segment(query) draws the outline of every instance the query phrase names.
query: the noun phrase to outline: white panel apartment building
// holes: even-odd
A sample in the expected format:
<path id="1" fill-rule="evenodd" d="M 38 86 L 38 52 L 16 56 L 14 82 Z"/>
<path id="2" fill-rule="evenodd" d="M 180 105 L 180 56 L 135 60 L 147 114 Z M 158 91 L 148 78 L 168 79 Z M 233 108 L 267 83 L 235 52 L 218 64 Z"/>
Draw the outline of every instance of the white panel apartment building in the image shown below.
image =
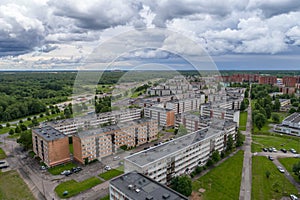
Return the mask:
<path id="1" fill-rule="evenodd" d="M 200 111 L 200 116 L 202 117 L 206 117 L 218 119 L 222 119 L 226 120 L 231 121 L 231 120 L 237 123 L 238 127 L 239 126 L 239 122 L 240 112 L 239 110 L 235 110 L 220 108 L 221 107 L 212 106 L 209 104 L 204 104 L 206 105 L 202 105 Z"/>
<path id="2" fill-rule="evenodd" d="M 45 123 L 45 125 L 49 125 L 53 127 L 66 135 L 71 135 L 77 133 L 78 128 L 96 127 L 97 126 L 108 123 L 113 124 L 114 124 L 131 121 L 137 119 L 141 117 L 141 109 L 133 108 L 135 109 L 128 109 L 119 111 L 115 111 L 97 114 L 98 115 L 88 115 L 83 117 L 72 119 L 68 119 L 50 122 Z"/>
<path id="3" fill-rule="evenodd" d="M 174 100 L 166 102 L 166 108 L 174 110 L 176 115 L 177 114 L 192 111 L 199 111 L 200 105 L 204 103 L 205 103 L 205 95 L 203 94 L 204 95 L 199 95 L 198 97 L 183 99 L 178 100 Z"/>
<path id="4" fill-rule="evenodd" d="M 155 180 L 163 184 L 170 183 L 170 180 L 174 177 L 185 173 L 189 173 L 197 166 L 205 165 L 213 150 L 223 151 L 225 147 L 227 137 L 229 133 L 223 130 L 219 130 L 212 128 L 207 128 L 189 134 L 160 145 L 129 156 L 125 158 L 125 173 L 135 170 L 146 175 Z"/>
<path id="5" fill-rule="evenodd" d="M 300 136 L 300 113 L 293 113 L 293 114 L 289 116 L 282 121 L 282 124 L 278 125 L 275 126 L 274 130 L 277 132 L 293 135 L 298 136 Z"/>

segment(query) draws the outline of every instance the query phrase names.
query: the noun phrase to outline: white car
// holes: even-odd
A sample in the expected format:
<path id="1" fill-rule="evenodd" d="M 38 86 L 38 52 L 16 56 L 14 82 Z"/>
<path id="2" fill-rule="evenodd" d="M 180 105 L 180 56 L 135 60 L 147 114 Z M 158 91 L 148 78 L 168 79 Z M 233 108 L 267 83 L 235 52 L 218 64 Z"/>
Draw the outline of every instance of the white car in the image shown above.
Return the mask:
<path id="1" fill-rule="evenodd" d="M 110 166 L 105 166 L 105 168 L 104 169 L 108 171 L 112 169 L 111 168 Z"/>
<path id="2" fill-rule="evenodd" d="M 298 197 L 293 194 L 290 194 L 290 196 L 291 200 L 298 200 Z"/>
<path id="3" fill-rule="evenodd" d="M 282 167 L 278 166 L 277 165 L 278 170 L 282 173 L 286 172 L 285 171 Z"/>

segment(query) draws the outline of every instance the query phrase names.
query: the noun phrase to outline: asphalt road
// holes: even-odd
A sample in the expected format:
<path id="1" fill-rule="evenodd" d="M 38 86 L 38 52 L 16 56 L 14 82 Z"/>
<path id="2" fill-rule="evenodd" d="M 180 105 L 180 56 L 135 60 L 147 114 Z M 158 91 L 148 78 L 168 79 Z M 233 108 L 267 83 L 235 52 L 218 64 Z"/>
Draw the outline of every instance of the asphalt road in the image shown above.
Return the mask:
<path id="1" fill-rule="evenodd" d="M 239 199 L 242 200 L 251 200 L 252 177 L 252 157 L 251 148 L 252 138 L 251 136 L 252 120 L 251 101 L 249 97 L 249 104 L 248 111 L 248 115 L 246 127 L 246 131 L 242 132 L 246 137 L 244 147 L 244 157 L 243 164 L 242 177 L 240 189 L 240 194 Z"/>

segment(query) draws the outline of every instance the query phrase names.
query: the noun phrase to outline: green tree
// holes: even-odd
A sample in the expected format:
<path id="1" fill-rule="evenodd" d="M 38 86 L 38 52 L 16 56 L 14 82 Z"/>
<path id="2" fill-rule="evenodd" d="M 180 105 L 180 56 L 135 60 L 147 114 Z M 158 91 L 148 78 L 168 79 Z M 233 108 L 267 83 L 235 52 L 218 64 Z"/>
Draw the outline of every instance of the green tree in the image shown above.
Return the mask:
<path id="1" fill-rule="evenodd" d="M 296 112 L 296 110 L 293 106 L 289 111 L 289 114 L 292 114 Z"/>
<path id="2" fill-rule="evenodd" d="M 6 127 L 10 127 L 10 123 L 6 123 Z"/>
<path id="3" fill-rule="evenodd" d="M 234 143 L 232 135 L 228 135 L 227 140 L 226 147 L 226 151 L 230 152 L 234 149 L 233 148 Z"/>
<path id="4" fill-rule="evenodd" d="M 243 111 L 246 109 L 246 106 L 244 101 L 242 101 L 240 106 L 240 110 Z"/>
<path id="5" fill-rule="evenodd" d="M 276 98 L 274 102 L 273 109 L 273 110 L 278 112 L 279 111 L 281 106 L 280 102 L 278 98 Z"/>
<path id="6" fill-rule="evenodd" d="M 184 176 L 180 176 L 174 177 L 171 181 L 171 188 L 185 196 L 190 196 L 192 192 L 192 182 L 189 176 L 183 175 Z"/>
<path id="7" fill-rule="evenodd" d="M 17 140 L 17 143 L 21 144 L 26 150 L 31 149 L 32 149 L 32 134 L 30 130 L 28 130 L 23 132 L 22 132 L 20 136 Z"/>
<path id="8" fill-rule="evenodd" d="M 184 125 L 180 124 L 178 130 L 177 135 L 176 133 L 176 137 L 179 137 L 187 134 L 188 132 Z"/>
<path id="9" fill-rule="evenodd" d="M 264 115 L 260 113 L 258 113 L 258 114 L 254 116 L 254 122 L 256 126 L 260 131 L 261 129 L 264 125 L 266 123 L 266 119 L 265 115 Z"/>
<path id="10" fill-rule="evenodd" d="M 265 173 L 267 178 L 269 179 L 270 175 L 271 175 L 270 171 L 267 170 Z"/>
<path id="11" fill-rule="evenodd" d="M 222 158 L 220 158 L 220 154 L 219 151 L 216 150 L 212 153 L 212 157 L 211 157 L 215 164 L 217 162 Z"/>
<path id="12" fill-rule="evenodd" d="M 20 127 L 21 131 L 26 131 L 27 130 L 27 126 L 25 124 L 21 124 Z"/>
<path id="13" fill-rule="evenodd" d="M 271 106 L 268 104 L 267 105 L 266 104 L 264 108 L 266 113 L 266 118 L 269 119 L 271 118 L 272 110 Z"/>
<path id="14" fill-rule="evenodd" d="M 279 114 L 275 113 L 272 114 L 272 119 L 274 123 L 279 123 L 280 122 L 280 118 Z"/>
<path id="15" fill-rule="evenodd" d="M 16 126 L 15 131 L 15 133 L 21 133 L 21 128 L 18 126 Z"/>
<path id="16" fill-rule="evenodd" d="M 10 129 L 9 134 L 9 135 L 13 135 L 15 133 L 13 129 Z"/>
<path id="17" fill-rule="evenodd" d="M 244 138 L 240 131 L 239 130 L 236 136 L 236 147 L 238 147 L 242 146 L 244 142 Z"/>

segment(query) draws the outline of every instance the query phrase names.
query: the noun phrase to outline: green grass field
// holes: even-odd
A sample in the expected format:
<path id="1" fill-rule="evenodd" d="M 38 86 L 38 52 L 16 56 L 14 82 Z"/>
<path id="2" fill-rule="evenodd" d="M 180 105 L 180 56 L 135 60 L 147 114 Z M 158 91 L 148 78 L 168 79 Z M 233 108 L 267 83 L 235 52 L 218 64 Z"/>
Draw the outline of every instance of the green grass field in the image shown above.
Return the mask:
<path id="1" fill-rule="evenodd" d="M 5 159 L 6 157 L 6 155 L 3 149 L 0 148 L 0 159 Z"/>
<path id="2" fill-rule="evenodd" d="M 299 158 L 279 158 L 280 163 L 281 163 L 290 174 L 296 181 L 300 183 L 300 179 L 296 176 L 292 170 L 294 164 L 298 163 L 300 160 Z"/>
<path id="3" fill-rule="evenodd" d="M 62 171 L 66 170 L 70 170 L 72 168 L 77 166 L 76 164 L 72 163 L 66 163 L 68 164 L 59 165 L 48 169 L 49 173 L 51 173 L 53 175 L 59 175 Z"/>
<path id="4" fill-rule="evenodd" d="M 287 180 L 283 174 L 279 172 L 277 168 L 272 161 L 268 160 L 266 157 L 254 156 L 252 160 L 252 190 L 251 199 L 256 200 L 261 200 L 280 199 L 284 196 L 287 196 L 292 193 L 297 195 L 297 189 Z M 270 176 L 268 179 L 266 176 L 266 171 L 270 171 Z"/>
<path id="5" fill-rule="evenodd" d="M 108 195 L 104 197 L 99 200 L 109 200 L 110 196 Z"/>
<path id="6" fill-rule="evenodd" d="M 281 135 L 283 136 L 277 134 L 273 135 L 253 135 L 252 138 L 253 142 L 260 144 L 260 146 L 256 144 L 254 144 L 256 152 L 262 151 L 262 149 L 260 148 L 267 147 L 274 147 L 278 150 L 280 150 L 282 148 L 284 148 L 288 150 L 291 148 L 293 148 L 298 152 L 300 152 L 300 138 L 294 137 L 295 136 Z"/>
<path id="7" fill-rule="evenodd" d="M 227 160 L 223 163 L 218 166 L 205 175 L 201 177 L 197 180 L 193 182 L 193 190 L 197 192 L 200 188 L 204 188 L 206 190 L 201 198 L 202 199 L 219 199 L 226 200 L 239 199 L 239 195 L 240 189 L 241 179 L 243 163 L 243 156 L 244 152 L 240 150 L 237 154 Z"/>
<path id="8" fill-rule="evenodd" d="M 69 144 L 69 150 L 72 155 L 74 151 L 73 148 L 73 144 Z"/>
<path id="9" fill-rule="evenodd" d="M 113 178 L 122 174 L 123 174 L 123 171 L 117 170 L 118 169 L 114 169 L 110 170 L 101 174 L 99 174 L 99 177 L 103 178 L 105 180 L 109 180 Z"/>
<path id="10" fill-rule="evenodd" d="M 246 130 L 246 126 L 248 114 L 247 112 L 240 112 L 239 126 L 239 130 L 244 131 Z"/>
<path id="11" fill-rule="evenodd" d="M 13 170 L 13 171 L 4 172 L 0 172 L 0 199 L 11 200 L 15 200 L 19 199 L 26 200 L 30 200 L 35 199 L 26 184 L 22 179 L 17 172 Z"/>
<path id="12" fill-rule="evenodd" d="M 60 198 L 68 198 L 76 195 L 81 192 L 89 189 L 101 183 L 102 183 L 102 181 L 96 177 L 92 177 L 90 178 L 85 180 L 81 182 L 78 182 L 74 180 L 70 180 L 62 183 L 58 185 L 55 189 L 55 191 Z M 63 195 L 64 191 L 68 191 L 68 195 L 64 196 Z"/>

